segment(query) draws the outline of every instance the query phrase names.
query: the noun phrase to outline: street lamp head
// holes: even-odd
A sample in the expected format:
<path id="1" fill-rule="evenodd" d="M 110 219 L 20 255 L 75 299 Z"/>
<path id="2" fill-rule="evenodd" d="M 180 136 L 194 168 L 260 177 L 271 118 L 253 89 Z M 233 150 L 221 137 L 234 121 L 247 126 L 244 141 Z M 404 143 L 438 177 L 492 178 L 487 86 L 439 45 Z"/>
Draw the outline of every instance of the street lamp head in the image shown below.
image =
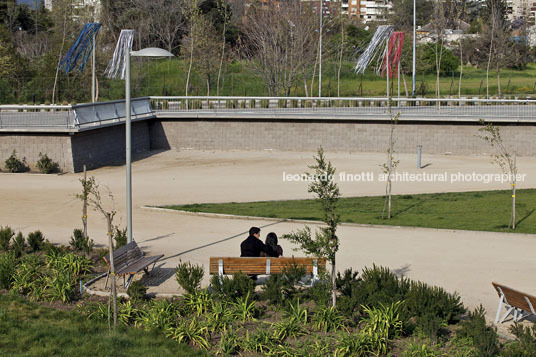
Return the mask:
<path id="1" fill-rule="evenodd" d="M 152 48 L 145 48 L 141 50 L 137 51 L 132 51 L 130 52 L 131 56 L 140 57 L 174 57 L 174 55 L 170 52 L 164 49 L 151 47 Z"/>

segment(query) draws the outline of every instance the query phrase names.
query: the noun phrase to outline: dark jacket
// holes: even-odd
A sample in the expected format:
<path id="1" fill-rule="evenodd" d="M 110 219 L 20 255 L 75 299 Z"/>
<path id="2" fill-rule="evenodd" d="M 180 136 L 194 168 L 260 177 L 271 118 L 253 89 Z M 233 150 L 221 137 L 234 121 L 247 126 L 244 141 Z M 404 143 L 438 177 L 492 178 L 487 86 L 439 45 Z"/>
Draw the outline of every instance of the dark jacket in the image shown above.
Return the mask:
<path id="1" fill-rule="evenodd" d="M 259 239 L 253 236 L 250 236 L 242 242 L 240 246 L 241 250 L 241 257 L 260 257 L 260 253 L 263 252 L 272 257 L 277 257 L 278 253 L 269 246 L 265 244 Z"/>

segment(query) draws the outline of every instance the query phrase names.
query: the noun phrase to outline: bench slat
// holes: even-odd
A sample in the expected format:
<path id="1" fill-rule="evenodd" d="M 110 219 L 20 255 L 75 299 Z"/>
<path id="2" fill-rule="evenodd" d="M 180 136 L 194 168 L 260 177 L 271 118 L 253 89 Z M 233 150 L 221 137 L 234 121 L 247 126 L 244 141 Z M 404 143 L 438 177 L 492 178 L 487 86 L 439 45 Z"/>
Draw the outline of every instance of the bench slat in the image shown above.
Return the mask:
<path id="1" fill-rule="evenodd" d="M 532 305 L 536 308 L 536 297 L 511 288 L 498 283 L 492 282 L 492 284 L 496 290 L 500 298 L 501 295 L 501 291 L 504 293 L 506 301 L 508 304 L 514 307 L 519 308 L 528 312 L 531 312 L 531 309 L 525 297 L 530 301 Z"/>
<path id="2" fill-rule="evenodd" d="M 316 261 L 319 268 L 321 267 L 325 268 L 326 264 L 325 258 L 283 257 L 210 257 L 209 273 L 213 275 L 219 273 L 219 261 L 223 260 L 223 274 L 231 274 L 241 272 L 245 274 L 266 274 L 267 259 L 270 261 L 270 272 L 276 274 L 281 272 L 290 265 L 298 265 L 306 267 L 306 273 L 310 274 L 313 273 L 314 261 Z"/>

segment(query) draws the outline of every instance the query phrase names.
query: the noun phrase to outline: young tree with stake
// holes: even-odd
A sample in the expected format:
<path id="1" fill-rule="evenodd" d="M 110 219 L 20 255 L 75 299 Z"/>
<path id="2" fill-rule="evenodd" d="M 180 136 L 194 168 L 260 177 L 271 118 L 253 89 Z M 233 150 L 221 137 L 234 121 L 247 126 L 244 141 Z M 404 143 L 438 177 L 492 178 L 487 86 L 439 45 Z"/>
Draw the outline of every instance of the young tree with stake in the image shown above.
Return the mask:
<path id="1" fill-rule="evenodd" d="M 504 144 L 501 136 L 499 127 L 494 126 L 492 123 L 487 123 L 485 127 L 479 129 L 480 134 L 476 135 L 480 138 L 489 143 L 492 148 L 495 149 L 495 154 L 492 155 L 492 162 L 496 163 L 504 174 L 508 175 L 511 186 L 512 205 L 511 216 L 509 227 L 515 230 L 516 224 L 516 178 L 517 172 L 516 155 L 515 150 L 513 157 Z M 482 120 L 481 124 L 485 124 Z"/>
<path id="2" fill-rule="evenodd" d="M 332 306 L 336 307 L 336 253 L 339 248 L 339 239 L 336 234 L 337 227 L 340 220 L 340 216 L 337 212 L 337 204 L 340 197 L 340 192 L 338 186 L 333 180 L 334 175 L 336 170 L 329 161 L 325 159 L 323 148 L 319 147 L 317 154 L 314 158 L 316 163 L 308 167 L 314 171 L 315 180 L 310 183 L 307 191 L 315 194 L 322 207 L 323 215 L 323 222 L 328 226 L 320 227 L 315 233 L 313 238 L 311 229 L 307 226 L 303 229 L 284 235 L 283 238 L 299 245 L 302 250 L 308 255 L 327 259 L 331 265 L 332 295 Z M 312 176 L 308 172 L 307 177 Z"/>

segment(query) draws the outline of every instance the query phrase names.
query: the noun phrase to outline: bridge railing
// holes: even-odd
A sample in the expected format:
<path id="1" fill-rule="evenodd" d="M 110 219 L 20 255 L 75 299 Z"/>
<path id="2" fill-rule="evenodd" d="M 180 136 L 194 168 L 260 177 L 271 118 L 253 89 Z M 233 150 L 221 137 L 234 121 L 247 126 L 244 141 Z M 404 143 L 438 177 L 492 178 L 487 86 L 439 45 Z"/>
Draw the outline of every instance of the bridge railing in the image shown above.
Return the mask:
<path id="1" fill-rule="evenodd" d="M 21 128 L 38 129 L 76 129 L 102 126 L 124 121 L 125 117 L 125 100 L 112 101 L 73 105 L 0 105 L 0 128 L 9 129 Z M 151 107 L 150 101 L 148 97 L 136 98 L 131 100 L 131 111 L 133 120 L 139 120 L 154 116 L 154 112 Z"/>
<path id="2" fill-rule="evenodd" d="M 245 115 L 253 113 L 294 114 L 324 114 L 345 115 L 359 117 L 390 117 L 388 102 L 386 98 L 354 97 L 330 97 L 318 98 L 296 97 L 243 97 L 169 96 L 150 96 L 152 107 L 155 111 L 184 113 L 193 111 L 207 113 L 235 113 Z M 428 119 L 493 119 L 502 118 L 506 120 L 525 119 L 536 119 L 536 100 L 496 99 L 470 99 L 398 98 L 391 98 L 391 112 L 393 116 L 400 112 L 401 119 L 405 117 Z"/>

